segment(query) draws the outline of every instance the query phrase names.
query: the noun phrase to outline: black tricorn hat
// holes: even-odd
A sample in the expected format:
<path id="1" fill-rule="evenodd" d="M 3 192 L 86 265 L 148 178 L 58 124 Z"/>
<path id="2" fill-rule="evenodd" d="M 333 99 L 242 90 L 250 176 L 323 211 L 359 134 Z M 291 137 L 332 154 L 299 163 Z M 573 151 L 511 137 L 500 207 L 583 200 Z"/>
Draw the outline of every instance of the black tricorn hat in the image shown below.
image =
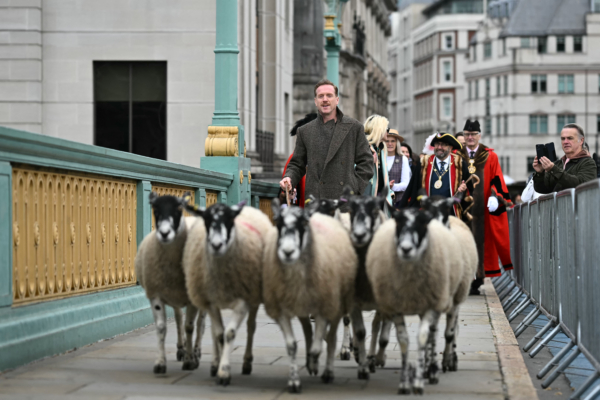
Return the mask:
<path id="1" fill-rule="evenodd" d="M 436 142 L 441 142 L 450 145 L 453 149 L 457 150 L 461 150 L 462 149 L 462 145 L 461 144 L 453 135 L 448 133 L 438 132 L 431 142 L 431 146 L 434 146 Z"/>
<path id="2" fill-rule="evenodd" d="M 477 120 L 471 121 L 472 120 L 467 120 L 465 125 L 463 129 L 463 131 L 474 132 L 481 132 L 481 130 L 479 122 Z"/>
<path id="3" fill-rule="evenodd" d="M 316 119 L 317 119 L 317 113 L 309 113 L 303 118 L 297 121 L 296 122 L 290 133 L 291 136 L 295 136 L 297 133 L 298 128 Z"/>

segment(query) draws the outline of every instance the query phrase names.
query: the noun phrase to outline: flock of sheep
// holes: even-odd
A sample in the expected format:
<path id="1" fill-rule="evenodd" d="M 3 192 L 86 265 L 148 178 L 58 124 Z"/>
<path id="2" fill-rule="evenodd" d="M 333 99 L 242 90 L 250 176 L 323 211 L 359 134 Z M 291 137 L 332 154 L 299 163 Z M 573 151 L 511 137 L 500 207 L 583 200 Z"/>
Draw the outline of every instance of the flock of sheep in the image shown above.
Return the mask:
<path id="1" fill-rule="evenodd" d="M 280 325 L 290 360 L 288 387 L 290 392 L 298 393 L 302 390 L 296 357 L 297 345 L 291 323 L 293 317 L 300 319 L 306 343 L 306 367 L 310 375 L 317 375 L 323 341 L 327 341 L 327 356 L 322 379 L 327 384 L 334 379 L 334 364 L 338 323 L 344 321 L 344 336 L 340 358 L 349 360 L 351 348 L 358 363 L 358 379 L 367 379 L 377 366 L 383 366 L 391 325 L 395 325 L 402 358 L 399 394 L 422 394 L 425 380 L 437 384 L 439 374 L 435 348 L 436 330 L 441 313 L 446 313 L 445 346 L 442 363 L 443 371 L 457 370 L 456 342 L 458 309 L 467 296 L 477 265 L 477 251 L 471 231 L 462 221 L 448 214 L 455 199 L 422 199 L 422 208 L 393 211 L 389 219 L 384 197 L 361 197 L 347 193 L 339 200 L 311 200 L 305 209 L 295 207 L 281 208 L 277 199 L 273 200 L 274 225 L 266 214 L 252 207 L 216 204 L 205 210 L 188 204 L 189 197 L 158 196 L 152 192 L 150 199 L 156 223 L 156 231 L 148 234 L 139 247 L 135 263 L 137 276 L 150 301 L 157 329 L 159 354 L 154 366 L 154 373 L 165 373 L 166 304 L 173 307 L 177 326 L 177 359 L 183 362 L 183 370 L 193 370 L 199 366 L 200 346 L 206 313 L 210 316 L 214 347 L 211 373 L 220 385 L 229 385 L 231 378 L 230 356 L 237 331 L 247 314 L 247 341 L 242 373 L 250 375 L 252 368 L 252 347 L 258 307 L 263 304 L 268 315 Z M 418 332 L 418 360 L 415 367 L 408 363 L 408 335 L 403 316 L 416 314 L 422 317 Z M 361 312 L 376 309 L 370 348 L 367 355 L 365 342 L 366 332 Z M 226 327 L 223 323 L 220 309 L 232 309 L 232 317 Z M 339 206 L 349 209 L 349 213 L 339 213 Z M 183 217 L 184 209 L 196 217 Z M 184 306 L 186 311 L 185 324 L 181 313 Z M 376 355 L 377 339 L 381 348 Z"/>

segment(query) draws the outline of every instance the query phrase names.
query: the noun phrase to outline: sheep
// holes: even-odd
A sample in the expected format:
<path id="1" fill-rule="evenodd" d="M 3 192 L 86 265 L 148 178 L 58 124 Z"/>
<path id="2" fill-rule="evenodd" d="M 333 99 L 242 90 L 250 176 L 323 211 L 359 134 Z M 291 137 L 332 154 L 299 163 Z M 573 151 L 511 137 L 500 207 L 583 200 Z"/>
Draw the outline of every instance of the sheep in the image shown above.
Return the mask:
<path id="1" fill-rule="evenodd" d="M 194 324 L 198 311 L 191 303 L 186 291 L 185 280 L 181 263 L 183 250 L 189 230 L 198 222 L 196 218 L 182 217 L 183 205 L 189 201 L 189 193 L 185 194 L 181 199 L 173 196 L 158 196 L 155 192 L 151 192 L 149 198 L 155 218 L 157 229 L 147 235 L 140 244 L 135 260 L 135 270 L 139 283 L 144 289 L 147 297 L 150 301 L 154 319 L 157 329 L 159 354 L 154 366 L 154 374 L 166 374 L 166 359 L 164 345 L 166 333 L 166 312 L 165 305 L 169 305 L 174 309 L 177 331 L 177 358 L 180 362 L 183 358 L 183 370 L 192 370 L 198 368 L 200 355 L 200 342 L 204 328 L 204 313 L 200 313 L 197 323 L 198 328 L 196 341 L 192 351 L 192 343 Z M 181 308 L 186 307 L 185 332 L 188 340 L 183 339 L 182 318 Z M 182 348 L 184 341 L 186 349 Z"/>
<path id="2" fill-rule="evenodd" d="M 456 245 L 452 235 L 430 212 L 406 209 L 393 212 L 393 219 L 385 222 L 374 236 L 366 258 L 366 272 L 373 289 L 373 293 L 379 309 L 383 315 L 391 317 L 395 325 L 402 355 L 402 366 L 399 387 L 399 394 L 410 393 L 410 379 L 407 361 L 408 353 L 408 336 L 404 321 L 404 315 L 418 314 L 421 318 L 418 334 L 418 359 L 412 392 L 419 394 L 423 394 L 425 358 L 428 344 L 431 346 L 430 363 L 427 367 L 431 376 L 437 366 L 435 362 L 435 335 L 429 335 L 435 331 L 440 314 L 448 311 L 452 303 L 450 290 L 451 258 L 451 245 Z"/>
<path id="3" fill-rule="evenodd" d="M 247 207 L 243 203 L 229 207 L 224 204 L 216 204 L 206 209 L 187 207 L 190 212 L 204 219 L 203 227 L 195 226 L 190 233 L 184 251 L 183 261 L 188 293 L 193 304 L 200 309 L 206 309 L 210 315 L 215 352 L 210 374 L 217 377 L 217 383 L 226 386 L 231 382 L 230 357 L 237 330 L 248 313 L 247 326 L 248 332 L 242 374 L 250 374 L 252 369 L 252 346 L 256 325 L 256 316 L 259 306 L 262 302 L 262 258 L 264 241 L 272 224 L 268 217 L 258 209 Z M 220 309 L 231 308 L 234 316 L 224 330 Z"/>
<path id="4" fill-rule="evenodd" d="M 308 212 L 296 207 L 290 207 L 280 211 L 279 200 L 273 199 L 272 206 L 276 226 L 269 231 L 265 246 L 263 269 L 263 294 L 266 313 L 280 325 L 291 361 L 288 388 L 291 393 L 301 392 L 301 384 L 296 363 L 296 355 L 297 347 L 290 321 L 295 316 L 306 318 L 311 314 L 315 319 L 315 332 L 313 341 L 308 344 L 307 369 L 312 376 L 318 374 L 318 359 L 322 349 L 322 341 L 328 325 L 327 342 L 327 359 L 322 381 L 328 383 L 334 380 L 333 366 L 337 328 L 340 319 L 351 310 L 354 296 L 354 284 L 357 266 L 357 258 L 347 233 L 338 221 L 328 216 L 318 213 L 309 218 Z"/>
<path id="5" fill-rule="evenodd" d="M 458 334 L 458 318 L 459 306 L 465 301 L 468 296 L 471 282 L 475 275 L 478 263 L 478 255 L 476 245 L 471 231 L 465 223 L 456 217 L 449 215 L 451 208 L 458 199 L 454 198 L 448 198 L 424 197 L 421 202 L 424 209 L 429 211 L 452 232 L 459 244 L 460 254 L 462 261 L 461 265 L 463 273 L 461 278 L 454 292 L 453 301 L 453 306 L 446 316 L 446 325 L 445 336 L 446 344 L 443 357 L 442 368 L 444 372 L 457 370 L 458 357 L 455 350 L 456 346 L 456 338 Z"/>

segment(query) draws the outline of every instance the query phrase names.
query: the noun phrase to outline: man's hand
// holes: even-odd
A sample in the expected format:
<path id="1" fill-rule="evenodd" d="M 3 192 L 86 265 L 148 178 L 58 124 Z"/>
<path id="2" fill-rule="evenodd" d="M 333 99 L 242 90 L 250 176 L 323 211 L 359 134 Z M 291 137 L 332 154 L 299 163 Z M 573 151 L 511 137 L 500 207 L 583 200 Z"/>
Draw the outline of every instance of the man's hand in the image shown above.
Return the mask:
<path id="1" fill-rule="evenodd" d="M 544 170 L 548 172 L 554 167 L 554 163 L 551 162 L 548 158 L 544 156 L 540 159 L 541 165 Z"/>
<path id="2" fill-rule="evenodd" d="M 540 173 L 544 172 L 544 168 L 536 156 L 532 165 L 535 171 L 539 173 Z M 544 158 L 546 157 L 541 157 Z"/>
<path id="3" fill-rule="evenodd" d="M 280 186 L 284 191 L 286 188 L 286 187 L 291 191 L 292 189 L 291 178 L 287 177 L 285 177 L 279 182 Z"/>
<path id="4" fill-rule="evenodd" d="M 457 190 L 457 192 L 465 192 L 467 190 L 467 186 L 464 180 L 463 180 Z"/>
<path id="5" fill-rule="evenodd" d="M 394 184 L 395 184 L 395 180 L 391 180 L 389 183 L 390 187 L 390 189 L 392 189 Z"/>
<path id="6" fill-rule="evenodd" d="M 488 204 L 487 205 L 489 212 L 493 212 L 497 210 L 499 205 L 498 199 L 496 197 L 492 196 L 490 196 L 488 200 Z"/>

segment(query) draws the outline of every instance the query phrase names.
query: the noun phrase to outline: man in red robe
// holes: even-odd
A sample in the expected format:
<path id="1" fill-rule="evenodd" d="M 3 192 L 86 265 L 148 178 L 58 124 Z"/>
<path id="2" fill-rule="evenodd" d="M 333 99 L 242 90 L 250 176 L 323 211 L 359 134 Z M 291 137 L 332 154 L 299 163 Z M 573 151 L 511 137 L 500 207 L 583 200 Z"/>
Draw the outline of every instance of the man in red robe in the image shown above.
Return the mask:
<path id="1" fill-rule="evenodd" d="M 470 212 L 473 217 L 470 225 L 476 241 L 479 258 L 479 264 L 476 277 L 471 286 L 471 294 L 479 294 L 478 288 L 483 284 L 484 277 L 494 277 L 502 274 L 498 260 L 499 257 L 505 270 L 513 269 L 510 253 L 510 246 L 508 224 L 506 209 L 512 205 L 496 153 L 490 148 L 481 143 L 481 130 L 478 121 L 467 121 L 463 131 L 466 141 L 466 147 L 462 149 L 463 162 L 467 163 L 469 174 L 476 174 L 479 178 L 481 183 L 471 192 L 473 199 L 473 205 Z"/>

